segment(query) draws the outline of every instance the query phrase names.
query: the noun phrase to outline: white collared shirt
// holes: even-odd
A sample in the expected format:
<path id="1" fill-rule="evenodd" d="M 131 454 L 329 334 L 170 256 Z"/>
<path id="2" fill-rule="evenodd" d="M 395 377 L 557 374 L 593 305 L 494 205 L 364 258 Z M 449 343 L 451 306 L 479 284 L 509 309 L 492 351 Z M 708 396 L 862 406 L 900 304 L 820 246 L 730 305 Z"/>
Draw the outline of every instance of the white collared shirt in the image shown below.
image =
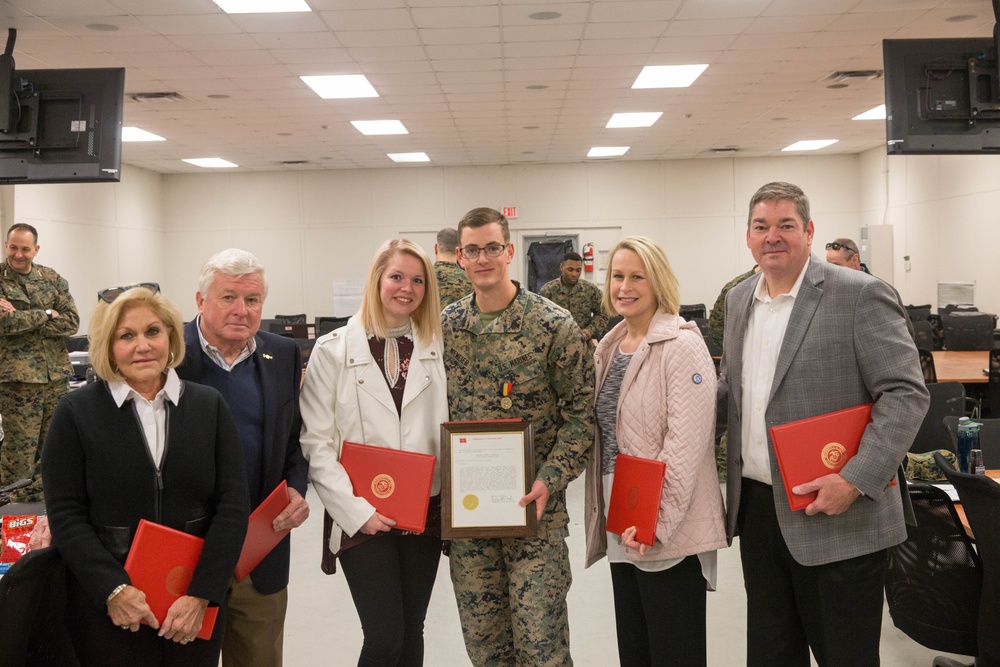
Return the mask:
<path id="1" fill-rule="evenodd" d="M 165 384 L 152 401 L 148 400 L 129 386 L 126 382 L 112 381 L 108 383 L 113 398 L 119 408 L 129 399 L 133 400 L 147 446 L 155 465 L 159 468 L 165 447 L 166 429 L 166 401 L 168 400 L 176 406 L 179 400 L 181 389 L 181 382 L 173 368 L 167 370 Z"/>
<path id="2" fill-rule="evenodd" d="M 200 327 L 200 313 L 196 319 L 196 329 L 198 333 L 201 348 L 214 363 L 221 368 L 229 372 L 242 361 L 251 356 L 256 351 L 256 342 L 253 336 L 249 338 L 246 345 L 231 365 L 228 363 L 225 357 L 218 348 L 210 344 L 204 336 Z"/>
<path id="3" fill-rule="evenodd" d="M 772 299 L 769 295 L 765 275 L 759 280 L 754 295 L 744 341 L 741 383 L 742 389 L 741 409 L 743 476 L 768 484 L 772 484 L 769 451 L 767 443 L 766 409 L 771 391 L 778 358 L 792 310 L 810 260 L 807 259 L 791 290 Z"/>

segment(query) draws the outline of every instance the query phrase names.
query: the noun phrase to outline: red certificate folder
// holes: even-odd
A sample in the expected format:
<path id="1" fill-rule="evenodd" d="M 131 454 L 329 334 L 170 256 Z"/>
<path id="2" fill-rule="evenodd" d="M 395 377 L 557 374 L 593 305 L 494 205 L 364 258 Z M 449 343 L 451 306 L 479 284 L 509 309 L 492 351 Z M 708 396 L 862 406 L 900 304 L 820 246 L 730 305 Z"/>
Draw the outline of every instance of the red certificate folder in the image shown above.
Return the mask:
<path id="1" fill-rule="evenodd" d="M 272 526 L 275 518 L 283 511 L 290 501 L 286 481 L 282 481 L 250 515 L 247 533 L 241 554 L 235 570 L 236 581 L 243 581 L 291 530 L 275 531 Z"/>
<path id="2" fill-rule="evenodd" d="M 396 528 L 419 533 L 424 532 L 436 458 L 432 455 L 360 444 L 345 441 L 342 445 L 340 460 L 352 483 L 355 495 L 366 499 L 384 516 L 396 521 Z"/>
<path id="3" fill-rule="evenodd" d="M 829 474 L 839 472 L 851 457 L 857 453 L 860 441 L 868 424 L 872 422 L 871 415 L 872 404 L 869 403 L 772 427 L 769 430 L 791 510 L 796 511 L 807 507 L 817 496 L 816 492 L 803 495 L 794 494 L 791 488 Z"/>
<path id="4" fill-rule="evenodd" d="M 621 535 L 628 527 L 636 526 L 636 541 L 650 546 L 654 544 L 657 520 L 665 473 L 665 462 L 618 454 L 616 458 L 616 462 L 606 525 L 606 530 Z"/>
<path id="5" fill-rule="evenodd" d="M 131 584 L 145 594 L 147 603 L 159 623 L 163 623 L 172 603 L 187 592 L 202 550 L 204 539 L 143 519 L 139 524 L 124 567 L 131 580 Z M 212 634 L 219 608 L 210 606 L 205 611 L 201 628 L 196 637 L 208 640 Z"/>

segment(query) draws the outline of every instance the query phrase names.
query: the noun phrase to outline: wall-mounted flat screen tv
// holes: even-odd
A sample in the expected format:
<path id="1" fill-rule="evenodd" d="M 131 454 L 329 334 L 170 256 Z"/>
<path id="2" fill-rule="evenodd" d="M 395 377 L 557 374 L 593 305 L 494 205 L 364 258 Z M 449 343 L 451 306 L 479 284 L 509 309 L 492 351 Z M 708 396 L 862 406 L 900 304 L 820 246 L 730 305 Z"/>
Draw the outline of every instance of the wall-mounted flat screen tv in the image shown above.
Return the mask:
<path id="1" fill-rule="evenodd" d="M 1000 153 L 1000 85 L 998 78 L 996 41 L 989 38 L 884 40 L 883 44 L 887 129 L 887 154 L 971 154 Z"/>
<path id="2" fill-rule="evenodd" d="M 0 133 L 0 184 L 116 182 L 120 181 L 121 157 L 121 139 L 125 68 L 23 70 L 14 72 L 11 80 L 9 132 Z"/>

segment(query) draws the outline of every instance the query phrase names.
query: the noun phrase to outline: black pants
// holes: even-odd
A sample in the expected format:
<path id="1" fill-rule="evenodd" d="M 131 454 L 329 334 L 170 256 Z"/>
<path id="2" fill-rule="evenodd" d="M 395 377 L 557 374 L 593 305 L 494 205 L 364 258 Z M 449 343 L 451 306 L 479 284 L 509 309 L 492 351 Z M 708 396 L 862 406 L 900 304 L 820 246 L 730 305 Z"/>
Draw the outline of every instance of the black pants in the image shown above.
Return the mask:
<path id="1" fill-rule="evenodd" d="M 423 665 L 423 625 L 441 555 L 441 542 L 439 538 L 423 535 L 403 535 L 392 533 L 373 538 L 343 551 L 339 556 L 363 629 L 364 641 L 358 665 L 375 667 Z"/>
<path id="2" fill-rule="evenodd" d="M 857 557 L 816 566 L 805 566 L 796 562 L 788 550 L 778 524 L 771 486 L 743 478 L 739 513 L 740 547 L 747 597 L 747 667 L 797 666 L 808 667 L 810 647 L 820 667 L 862 667 L 879 665 L 879 649 L 887 558 L 884 550 Z"/>
<path id="3" fill-rule="evenodd" d="M 706 585 L 698 556 L 691 555 L 673 567 L 659 572 L 645 572 L 627 563 L 611 563 L 611 572 L 614 596 L 619 659 L 622 666 L 636 667 L 661 665 L 703 667 L 706 663 Z"/>
<path id="4" fill-rule="evenodd" d="M 107 614 L 107 609 L 98 609 L 91 601 L 75 577 L 68 573 L 67 580 L 68 607 L 66 617 L 67 626 L 82 667 L 203 667 L 218 667 L 226 619 L 225 604 L 220 608 L 213 633 L 209 640 L 196 639 L 188 644 L 182 644 L 159 637 L 158 631 L 142 624 L 137 632 L 124 630 L 114 623 Z"/>

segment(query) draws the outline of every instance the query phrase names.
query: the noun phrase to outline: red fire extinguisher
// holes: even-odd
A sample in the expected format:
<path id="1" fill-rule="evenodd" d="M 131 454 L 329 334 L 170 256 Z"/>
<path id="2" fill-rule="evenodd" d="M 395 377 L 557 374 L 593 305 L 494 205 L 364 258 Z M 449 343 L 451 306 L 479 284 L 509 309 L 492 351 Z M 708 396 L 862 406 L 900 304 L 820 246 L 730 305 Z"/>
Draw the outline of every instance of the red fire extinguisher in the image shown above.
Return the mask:
<path id="1" fill-rule="evenodd" d="M 584 270 L 588 273 L 592 273 L 594 270 L 594 247 L 592 243 L 588 243 L 583 246 Z"/>

